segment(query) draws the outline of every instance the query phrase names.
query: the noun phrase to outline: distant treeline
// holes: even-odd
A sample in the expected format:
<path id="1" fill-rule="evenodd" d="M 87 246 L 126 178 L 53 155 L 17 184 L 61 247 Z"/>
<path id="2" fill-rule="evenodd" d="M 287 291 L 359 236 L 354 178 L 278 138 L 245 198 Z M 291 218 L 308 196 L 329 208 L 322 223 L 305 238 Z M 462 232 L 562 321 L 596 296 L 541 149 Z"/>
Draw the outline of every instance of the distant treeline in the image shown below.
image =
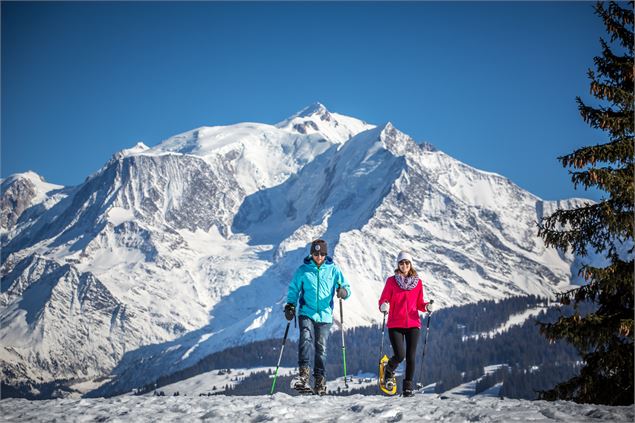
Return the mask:
<path id="1" fill-rule="evenodd" d="M 578 370 L 579 356 L 573 347 L 563 342 L 550 343 L 539 333 L 535 318 L 491 338 L 470 336 L 488 332 L 507 322 L 510 316 L 540 306 L 546 306 L 546 300 L 535 296 L 524 296 L 495 301 L 483 301 L 473 304 L 441 309 L 432 314 L 427 349 L 423 366 L 423 385 L 435 382 L 439 393 L 483 375 L 485 365 L 505 364 L 509 366 L 483 379 L 476 389 L 484 390 L 499 382 L 503 382 L 501 395 L 514 398 L 536 399 L 536 390 L 545 389 L 567 379 Z M 232 348 L 209 355 L 193 366 L 170 375 L 160 377 L 155 381 L 139 388 L 139 393 L 151 392 L 160 387 L 210 371 L 222 368 L 244 368 L 276 365 L 279 355 L 281 340 L 268 340 Z M 356 327 L 345 332 L 346 342 L 347 371 L 349 375 L 377 372 L 381 337 L 381 327 Z M 234 387 L 223 392 L 230 395 L 261 395 L 269 392 L 272 380 L 266 371 L 247 377 Z M 343 376 L 340 331 L 331 334 L 327 348 L 328 363 L 326 367 L 327 379 Z M 297 367 L 297 342 L 287 340 L 281 366 Z M 559 307 L 549 307 L 547 311 L 539 314 L 537 321 L 555 321 L 560 314 Z M 291 377 L 278 377 L 276 392 L 294 393 L 289 387 Z M 358 389 L 342 394 L 377 393 L 377 388 L 373 386 Z M 417 365 L 420 366 L 426 320 L 422 324 L 422 338 L 418 346 Z M 385 351 L 390 353 L 391 349 L 386 333 Z M 418 366 L 415 377 L 419 378 L 420 370 Z"/>

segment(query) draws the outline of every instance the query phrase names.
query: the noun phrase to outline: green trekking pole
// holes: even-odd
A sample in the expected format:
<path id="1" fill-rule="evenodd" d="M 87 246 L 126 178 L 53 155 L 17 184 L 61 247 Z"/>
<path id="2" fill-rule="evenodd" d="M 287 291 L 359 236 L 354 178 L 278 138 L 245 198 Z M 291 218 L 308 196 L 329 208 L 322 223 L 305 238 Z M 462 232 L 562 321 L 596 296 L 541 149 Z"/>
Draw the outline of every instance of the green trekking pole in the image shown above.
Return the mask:
<path id="1" fill-rule="evenodd" d="M 346 351 L 344 333 L 343 305 L 342 298 L 339 298 L 340 312 L 341 329 L 342 345 L 342 353 L 343 361 L 344 377 L 345 387 L 348 388 L 347 378 L 346 361 Z M 339 286 L 341 289 L 341 284 Z"/>
<path id="2" fill-rule="evenodd" d="M 274 378 L 271 389 L 270 395 L 273 395 L 277 378 L 279 368 L 284 349 L 285 343 L 287 338 L 290 325 L 291 321 L 288 321 L 285 331 L 283 339 L 280 353 L 277 365 L 274 376 Z"/>

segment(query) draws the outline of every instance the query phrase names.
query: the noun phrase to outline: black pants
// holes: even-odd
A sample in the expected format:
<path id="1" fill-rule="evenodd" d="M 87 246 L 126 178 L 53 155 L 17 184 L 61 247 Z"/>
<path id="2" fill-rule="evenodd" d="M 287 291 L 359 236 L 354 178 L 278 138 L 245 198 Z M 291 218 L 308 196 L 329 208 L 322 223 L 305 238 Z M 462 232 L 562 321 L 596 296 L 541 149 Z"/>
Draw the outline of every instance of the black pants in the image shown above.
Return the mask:
<path id="1" fill-rule="evenodd" d="M 401 362 L 406 358 L 406 372 L 404 380 L 413 381 L 416 365 L 415 363 L 417 344 L 419 337 L 420 329 L 416 327 L 412 328 L 390 328 L 388 332 L 394 354 L 389 361 L 390 368 L 396 369 Z M 404 338 L 405 340 L 405 349 L 404 346 Z"/>

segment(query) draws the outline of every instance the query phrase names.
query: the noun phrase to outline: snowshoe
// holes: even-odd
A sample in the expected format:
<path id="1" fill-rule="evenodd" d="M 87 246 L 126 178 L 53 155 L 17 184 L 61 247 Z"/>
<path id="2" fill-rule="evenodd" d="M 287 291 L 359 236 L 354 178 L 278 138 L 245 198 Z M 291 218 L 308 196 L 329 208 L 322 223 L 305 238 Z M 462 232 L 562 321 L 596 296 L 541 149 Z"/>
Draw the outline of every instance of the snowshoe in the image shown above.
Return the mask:
<path id="1" fill-rule="evenodd" d="M 309 384 L 310 370 L 308 367 L 300 367 L 298 376 L 292 379 L 291 383 L 291 387 L 299 393 L 304 395 L 309 394 L 313 394 L 313 390 Z"/>
<path id="2" fill-rule="evenodd" d="M 293 387 L 300 395 L 313 395 L 314 393 L 313 389 L 309 386 L 303 386 L 297 385 Z"/>
<path id="3" fill-rule="evenodd" d="M 391 396 L 396 394 L 397 388 L 396 380 L 393 373 L 389 371 L 386 372 L 389 360 L 385 354 L 380 361 L 379 366 L 379 387 L 381 391 Z"/>

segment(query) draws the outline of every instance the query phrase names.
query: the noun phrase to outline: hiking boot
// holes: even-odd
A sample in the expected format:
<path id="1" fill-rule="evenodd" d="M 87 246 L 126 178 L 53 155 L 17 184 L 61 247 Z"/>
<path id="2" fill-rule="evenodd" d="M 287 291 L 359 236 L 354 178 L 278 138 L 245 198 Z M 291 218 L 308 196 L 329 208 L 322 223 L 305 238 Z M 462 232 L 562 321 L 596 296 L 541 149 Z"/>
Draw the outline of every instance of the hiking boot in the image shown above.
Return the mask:
<path id="1" fill-rule="evenodd" d="M 392 367 L 392 363 L 389 360 L 384 369 L 384 376 L 385 380 L 388 380 L 394 378 L 395 376 L 396 367 Z"/>
<path id="2" fill-rule="evenodd" d="M 293 388 L 298 391 L 303 393 L 306 392 L 310 392 L 311 388 L 309 383 L 310 375 L 310 367 L 300 367 L 298 376 L 294 380 Z"/>
<path id="3" fill-rule="evenodd" d="M 393 389 L 396 383 L 395 374 L 396 368 L 391 366 L 391 361 L 388 361 L 388 362 L 384 368 L 384 386 L 389 390 Z"/>
<path id="4" fill-rule="evenodd" d="M 413 381 L 409 380 L 404 380 L 403 383 L 403 389 L 402 396 L 405 397 L 410 397 L 414 396 L 413 383 Z"/>
<path id="5" fill-rule="evenodd" d="M 315 378 L 314 394 L 319 395 L 325 395 L 326 393 L 326 380 L 324 376 L 322 375 L 316 375 Z"/>

